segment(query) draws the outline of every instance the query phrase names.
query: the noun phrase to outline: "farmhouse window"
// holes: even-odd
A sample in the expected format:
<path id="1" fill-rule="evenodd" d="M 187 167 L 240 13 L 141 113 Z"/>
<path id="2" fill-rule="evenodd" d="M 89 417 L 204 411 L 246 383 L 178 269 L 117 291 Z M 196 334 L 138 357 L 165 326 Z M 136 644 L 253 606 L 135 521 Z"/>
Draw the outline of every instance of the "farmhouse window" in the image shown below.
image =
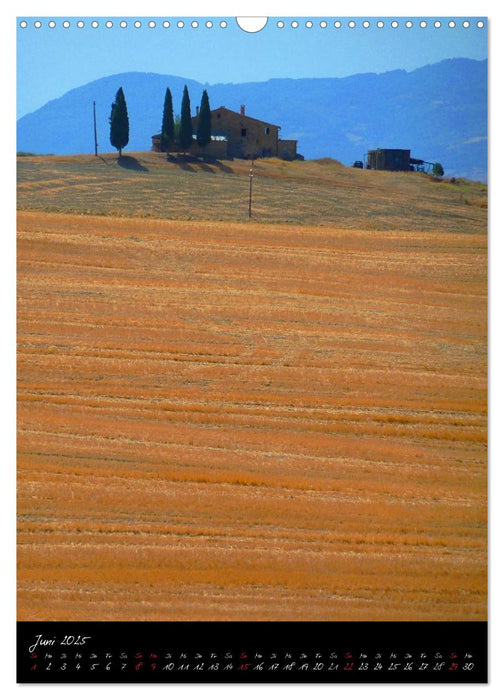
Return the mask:
<path id="1" fill-rule="evenodd" d="M 264 130 L 265 135 L 269 135 L 270 131 L 270 127 L 266 126 Z"/>
<path id="2" fill-rule="evenodd" d="M 242 128 L 241 131 L 241 137 L 246 137 L 247 133 L 247 132 L 246 128 Z"/>

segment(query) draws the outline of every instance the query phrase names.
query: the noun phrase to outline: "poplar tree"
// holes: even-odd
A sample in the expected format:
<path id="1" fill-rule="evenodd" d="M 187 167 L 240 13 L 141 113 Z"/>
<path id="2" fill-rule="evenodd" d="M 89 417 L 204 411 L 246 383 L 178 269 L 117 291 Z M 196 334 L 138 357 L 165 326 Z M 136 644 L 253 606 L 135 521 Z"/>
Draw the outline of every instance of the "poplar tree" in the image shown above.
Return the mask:
<path id="1" fill-rule="evenodd" d="M 122 149 L 128 144 L 129 138 L 129 124 L 127 107 L 122 87 L 120 87 L 116 94 L 115 102 L 111 105 L 110 126 L 110 142 L 119 152 L 119 159 L 122 155 Z"/>
<path id="2" fill-rule="evenodd" d="M 206 90 L 204 90 L 202 96 L 198 119 L 196 139 L 200 147 L 204 149 L 207 144 L 211 142 L 211 115 L 208 95 Z"/>
<path id="3" fill-rule="evenodd" d="M 181 149 L 185 152 L 191 145 L 193 132 L 192 126 L 190 102 L 187 86 L 185 84 L 184 88 L 181 109 L 181 115 L 180 134 L 179 136 Z"/>
<path id="4" fill-rule="evenodd" d="M 167 89 L 165 95 L 163 114 L 161 134 L 161 149 L 166 152 L 173 145 L 175 132 L 174 127 L 174 121 L 172 97 L 169 87 Z"/>

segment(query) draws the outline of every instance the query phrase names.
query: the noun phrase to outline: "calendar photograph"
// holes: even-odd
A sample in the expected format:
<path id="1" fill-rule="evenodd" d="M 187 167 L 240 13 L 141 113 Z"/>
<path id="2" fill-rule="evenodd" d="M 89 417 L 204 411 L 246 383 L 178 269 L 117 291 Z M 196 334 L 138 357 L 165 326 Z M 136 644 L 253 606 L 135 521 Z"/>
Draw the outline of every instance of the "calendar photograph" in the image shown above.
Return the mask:
<path id="1" fill-rule="evenodd" d="M 392 682 L 485 682 L 487 605 L 487 17 L 148 17 L 137 16 L 17 16 L 17 569 L 18 679 L 22 682 Z"/>

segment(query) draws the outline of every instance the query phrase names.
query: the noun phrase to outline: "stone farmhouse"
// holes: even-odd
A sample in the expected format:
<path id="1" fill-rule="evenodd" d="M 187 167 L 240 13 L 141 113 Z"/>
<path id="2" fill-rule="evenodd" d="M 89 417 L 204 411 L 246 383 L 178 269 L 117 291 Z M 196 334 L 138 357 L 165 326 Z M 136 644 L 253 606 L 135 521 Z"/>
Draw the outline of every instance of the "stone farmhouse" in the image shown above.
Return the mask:
<path id="1" fill-rule="evenodd" d="M 216 109 L 211 110 L 211 141 L 205 148 L 205 153 L 210 156 L 218 158 L 239 158 L 254 159 L 266 157 L 276 157 L 291 160 L 302 157 L 297 154 L 297 140 L 279 139 L 280 126 L 248 116 L 245 112 L 245 106 L 242 105 L 239 113 L 222 106 Z M 160 134 L 152 136 L 152 150 L 160 152 Z M 189 151 L 197 156 L 202 152 L 195 139 Z M 194 135 L 197 129 L 198 115 L 198 109 L 196 114 L 192 119 Z"/>

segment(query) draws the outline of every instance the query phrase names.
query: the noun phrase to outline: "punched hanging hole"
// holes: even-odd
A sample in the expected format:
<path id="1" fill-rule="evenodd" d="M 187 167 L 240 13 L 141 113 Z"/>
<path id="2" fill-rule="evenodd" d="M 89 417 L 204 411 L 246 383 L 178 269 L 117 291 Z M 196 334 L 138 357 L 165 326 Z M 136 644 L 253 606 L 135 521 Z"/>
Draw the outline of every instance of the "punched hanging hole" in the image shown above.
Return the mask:
<path id="1" fill-rule="evenodd" d="M 261 31 L 266 25 L 268 21 L 268 17 L 237 17 L 236 21 L 239 27 L 244 31 L 250 33 L 255 33 Z"/>

